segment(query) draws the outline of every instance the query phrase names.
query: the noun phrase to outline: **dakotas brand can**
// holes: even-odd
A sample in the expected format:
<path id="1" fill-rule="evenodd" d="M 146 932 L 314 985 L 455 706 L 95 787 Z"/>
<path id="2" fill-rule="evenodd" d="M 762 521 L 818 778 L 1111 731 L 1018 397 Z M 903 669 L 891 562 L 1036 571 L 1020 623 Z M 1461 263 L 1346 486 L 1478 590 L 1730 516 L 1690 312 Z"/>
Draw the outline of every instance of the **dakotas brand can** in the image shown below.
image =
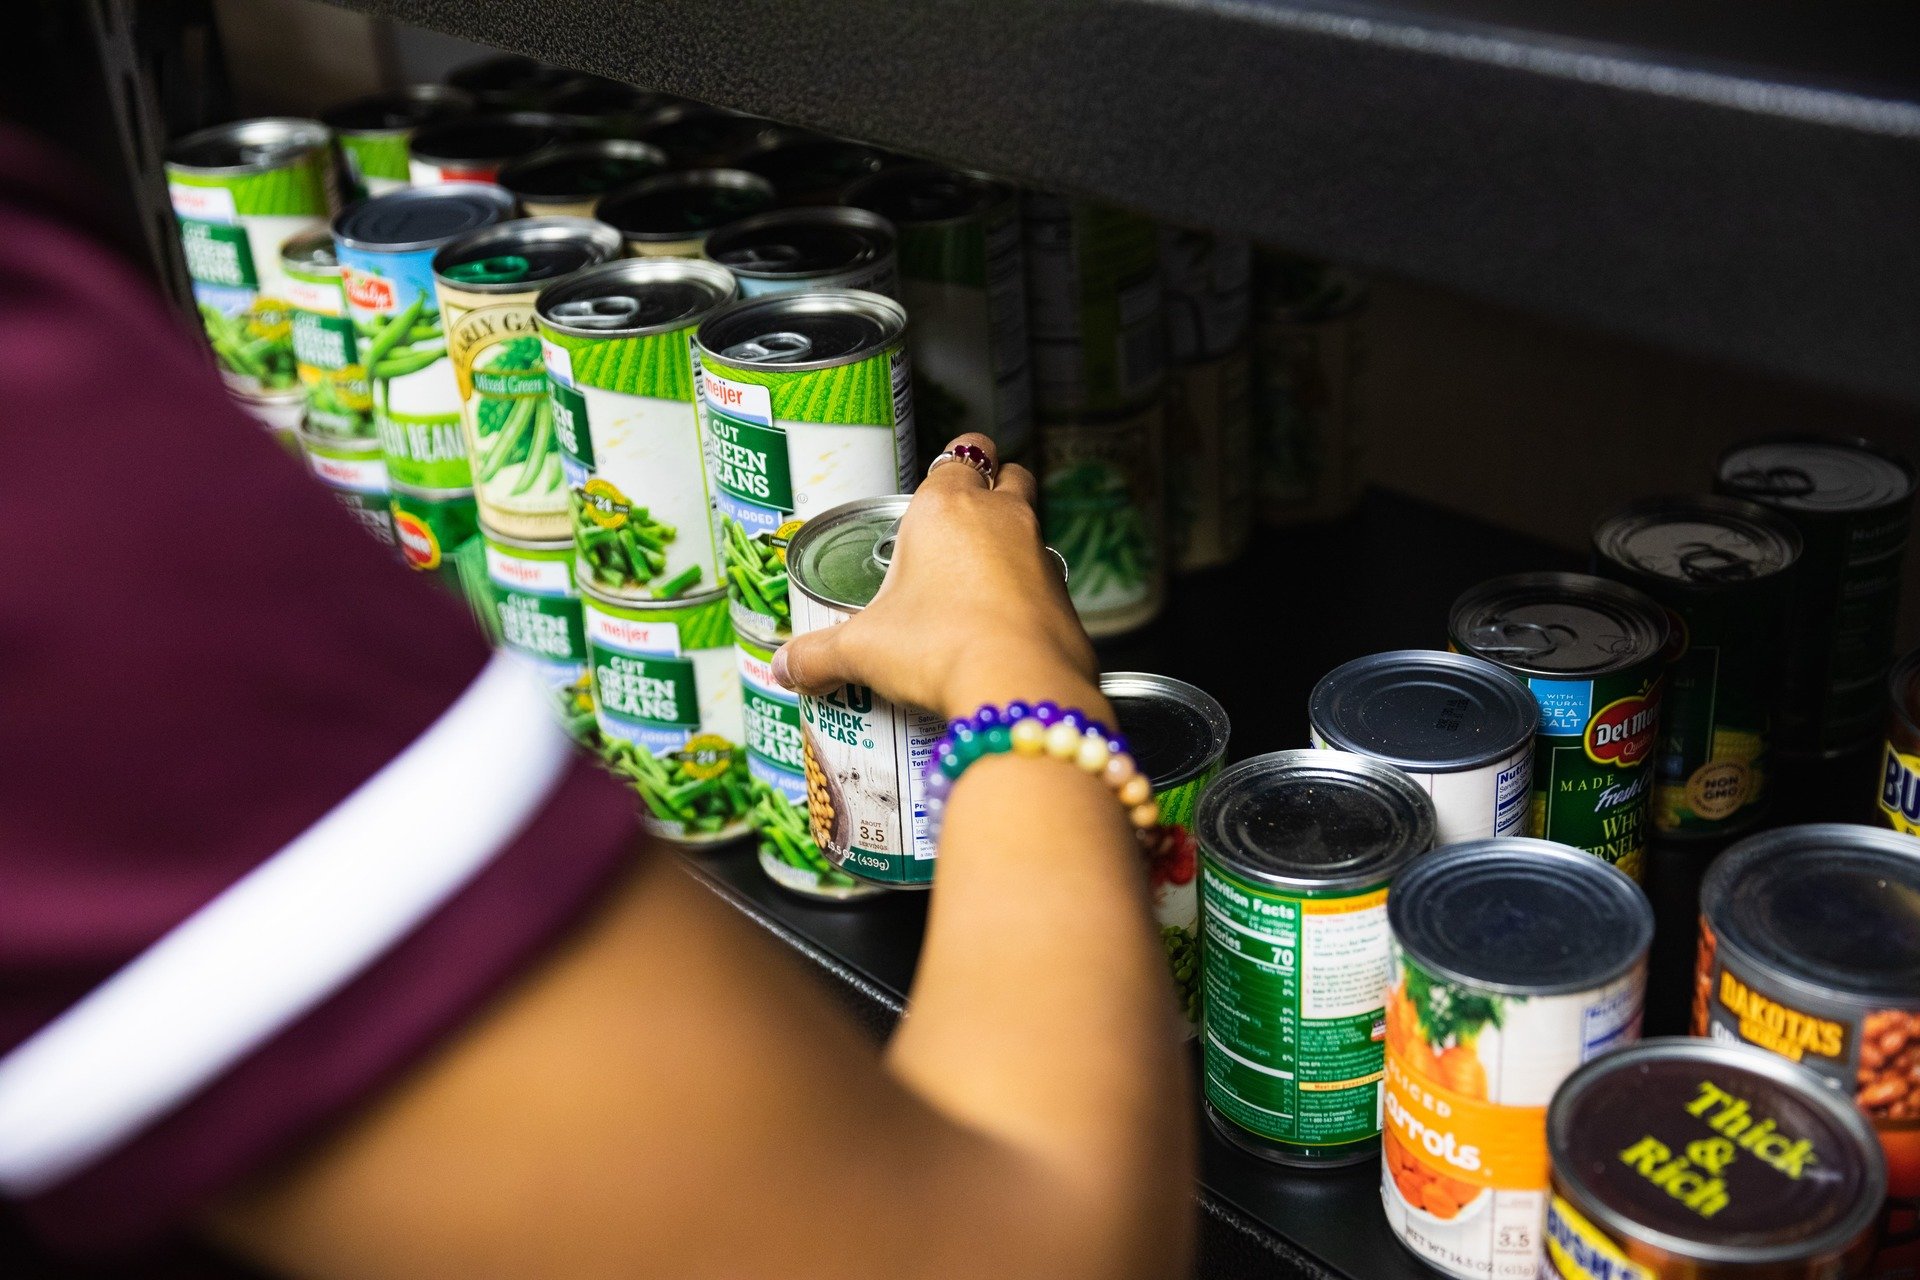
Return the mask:
<path id="1" fill-rule="evenodd" d="M 1069 567 L 1068 591 L 1088 635 L 1099 639 L 1135 629 L 1157 617 L 1165 601 L 1166 575 L 1164 406 L 1157 401 L 1135 411 L 1110 417 L 1049 422 L 1043 433 L 1039 470 L 1041 515 L 1047 543 L 1056 549 Z"/>
<path id="2" fill-rule="evenodd" d="M 1188 1036 L 1197 1030 L 1201 998 L 1198 855 L 1194 834 L 1195 812 L 1200 796 L 1221 770 L 1231 731 L 1227 715 L 1217 700 L 1195 686 L 1161 675 L 1132 672 L 1103 673 L 1099 687 L 1111 704 L 1137 767 L 1152 783 L 1161 825 L 1143 835 L 1153 911 L 1168 958 Z"/>
<path id="3" fill-rule="evenodd" d="M 664 153 L 648 144 L 625 139 L 603 139 L 565 144 L 538 151 L 503 168 L 497 178 L 500 185 L 515 197 L 525 215 L 591 217 L 600 199 L 609 192 L 624 188 L 666 169 L 668 162 Z"/>
<path id="4" fill-rule="evenodd" d="M 1742 839 L 1713 863 L 1703 882 L 1693 1033 L 1720 1041 L 1752 1044 L 1803 1064 L 1856 1102 L 1877 1129 L 1886 1151 L 1891 1192 L 1896 1197 L 1920 1197 L 1920 845 L 1907 836 L 1849 823 L 1777 828 Z"/>
<path id="5" fill-rule="evenodd" d="M 738 629 L 777 640 L 790 633 L 787 547 L 802 524 L 824 511 L 860 499 L 903 492 L 913 483 L 916 456 L 905 313 L 898 304 L 876 294 L 834 289 L 743 301 L 718 311 L 700 324 L 696 337 L 715 534 L 722 551 Z"/>
<path id="6" fill-rule="evenodd" d="M 520 55 L 503 54 L 486 57 L 454 68 L 445 77 L 449 85 L 469 95 L 489 111 L 511 110 L 536 106 L 569 79 L 570 73 Z"/>
<path id="7" fill-rule="evenodd" d="M 1787 633 L 1787 666 L 1778 741 L 1783 752 L 1801 756 L 1839 756 L 1871 742 L 1881 726 L 1883 684 L 1892 656 L 1904 551 L 1911 520 L 1915 472 L 1908 463 L 1863 440 L 1806 436 L 1757 441 L 1734 447 L 1720 459 L 1715 489 L 1768 506 L 1794 526 L 1805 544 L 1794 585 L 1793 624 Z"/>
<path id="8" fill-rule="evenodd" d="M 1175 571 L 1190 572 L 1225 564 L 1243 552 L 1252 528 L 1253 461 L 1248 333 L 1250 324 L 1252 252 L 1248 241 L 1164 225 L 1160 230 L 1160 257 L 1165 296 L 1166 344 L 1170 363 L 1167 444 L 1169 534 Z"/>
<path id="9" fill-rule="evenodd" d="M 1576 573 L 1532 573 L 1490 580 L 1460 596 L 1452 607 L 1449 630 L 1451 648 L 1488 660 L 1524 680 L 1540 706 L 1540 717 L 1532 775 L 1532 835 L 1581 848 L 1639 879 L 1648 833 L 1654 757 L 1658 736 L 1669 628 L 1665 613 L 1639 592 L 1616 583 Z"/>
<path id="10" fill-rule="evenodd" d="M 197 308 L 223 378 L 235 392 L 254 397 L 289 396 L 300 390 L 292 341 L 292 319 L 281 253 L 291 237 L 326 224 L 333 193 L 329 134 L 316 120 L 264 118 L 217 126 L 188 135 L 169 147 L 165 164 L 171 204 L 177 220 Z"/>
<path id="11" fill-rule="evenodd" d="M 1534 737 L 1541 713 L 1526 685 L 1494 664 L 1463 654 L 1424 650 L 1403 650 L 1368 655 L 1330 671 L 1313 689 L 1308 708 L 1311 743 L 1316 748 L 1348 752 L 1396 765 L 1430 796 L 1436 811 L 1436 844 L 1527 834 L 1530 821 Z"/>
<path id="12" fill-rule="evenodd" d="M 811 833 L 817 846 L 836 867 L 862 880 L 897 888 L 928 889 L 933 877 L 935 849 L 927 830 L 921 773 L 946 725 L 937 714 L 896 705 L 862 685 L 846 685 L 828 695 L 799 697 Z M 848 503 L 810 518 L 787 550 L 793 585 L 793 634 L 802 635 L 844 622 L 866 606 L 880 587 L 891 560 L 897 528 L 910 500 L 904 494 Z"/>
<path id="13" fill-rule="evenodd" d="M 1358 392 L 1363 362 L 1360 321 L 1368 296 L 1363 282 L 1345 269 L 1263 248 L 1256 256 L 1252 348 L 1257 503 L 1262 520 L 1277 523 L 1329 520 L 1352 508 L 1364 487 L 1362 406 Z"/>
<path id="14" fill-rule="evenodd" d="M 1670 629 L 1667 673 L 1654 761 L 1653 820 L 1659 832 L 1680 837 L 1713 836 L 1734 831 L 1756 820 L 1763 811 L 1773 713 L 1782 668 L 1778 645 L 1765 640 L 1789 627 L 1791 573 L 1802 545 L 1794 529 L 1760 506 L 1734 499 L 1700 496 L 1640 500 L 1602 520 L 1593 533 L 1595 573 L 1636 587 L 1667 612 Z"/>
<path id="15" fill-rule="evenodd" d="M 580 270 L 618 256 L 621 246 L 617 231 L 589 219 L 558 217 L 517 220 L 470 234 L 445 246 L 432 261 L 449 356 L 462 402 L 462 430 L 478 500 L 489 524 L 505 534 L 529 538 L 556 538 L 570 535 L 567 489 L 554 427 L 540 337 L 535 326 L 535 300 L 544 288 Z"/>
<path id="16" fill-rule="evenodd" d="M 1388 901 L 1392 959 L 1387 997 L 1382 1196 L 1390 1229 L 1420 1260 L 1460 1280 L 1534 1280 L 1541 1256 L 1548 1194 L 1547 1108 L 1557 1088 L 1582 1063 L 1638 1037 L 1654 915 L 1645 897 L 1626 875 L 1577 850 L 1540 840 L 1517 838 L 1467 842 L 1434 851 L 1398 877 Z"/>
<path id="17" fill-rule="evenodd" d="M 1221 773 L 1202 796 L 1194 824 L 1201 851 L 1202 945 L 1204 1094 L 1208 1115 L 1223 1136 L 1258 1155 L 1287 1164 L 1328 1166 L 1375 1158 L 1379 1146 L 1390 886 L 1433 843 L 1433 811 L 1426 794 L 1392 766 L 1342 753 L 1290 750 L 1247 759 Z"/>
<path id="18" fill-rule="evenodd" d="M 435 292 L 431 261 L 438 249 L 455 238 L 512 216 L 512 199 L 496 188 L 469 182 L 407 189 L 368 199 L 344 211 L 333 223 L 335 247 L 373 403 L 374 420 L 393 480 L 409 488 L 448 490 L 472 487 L 472 475 L 460 425 L 461 394 L 450 361 Z"/>
<path id="19" fill-rule="evenodd" d="M 312 473 L 367 532 L 391 548 L 396 542 L 390 509 L 390 493 L 387 467 L 377 442 L 334 440 L 303 432 L 299 436 L 300 447 Z"/>
<path id="20" fill-rule="evenodd" d="M 718 593 L 691 599 L 641 604 L 612 600 L 581 584 L 582 605 L 597 722 L 608 767 L 635 786 L 649 830 L 674 842 L 698 844 L 728 839 L 745 831 L 749 802 L 741 698 L 725 597 Z"/>
<path id="21" fill-rule="evenodd" d="M 1033 444 L 1033 408 L 1019 192 L 1007 183 L 927 164 L 890 168 L 850 187 L 844 202 L 883 215 L 897 229 L 902 301 L 911 317 L 916 411 L 920 416 L 920 435 L 928 451 L 961 433 L 978 432 L 994 440 L 1003 458 L 1022 458 Z"/>
<path id="22" fill-rule="evenodd" d="M 727 582 L 712 520 L 691 344 L 698 324 L 734 297 L 734 278 L 715 264 L 672 259 L 619 261 L 594 267 L 542 292 L 535 306 L 548 375 L 555 434 L 561 451 L 582 581 L 603 594 L 622 599 L 667 599 L 722 590 Z"/>
<path id="23" fill-rule="evenodd" d="M 698 169 L 661 174 L 604 196 L 595 207 L 595 216 L 615 227 L 624 237 L 631 256 L 699 258 L 705 239 L 715 229 L 774 207 L 775 199 L 772 185 L 755 175 L 732 169 Z"/>
<path id="24" fill-rule="evenodd" d="M 383 194 L 410 184 L 409 146 L 414 130 L 424 125 L 472 112 L 476 105 L 471 95 L 447 85 L 415 84 L 390 92 L 355 99 L 325 111 L 320 119 L 333 132 L 352 199 Z"/>
<path id="25" fill-rule="evenodd" d="M 305 428 L 317 434 L 340 439 L 375 439 L 371 399 L 354 324 L 347 311 L 340 266 L 329 229 L 318 226 L 288 240 L 281 255 L 291 319 L 291 337 L 297 373 L 305 395 Z"/>
<path id="26" fill-rule="evenodd" d="M 841 872 L 825 859 L 812 837 L 808 808 L 808 786 L 797 696 L 774 680 L 770 671 L 774 647 L 737 633 L 735 643 L 742 694 L 751 805 L 747 816 L 758 840 L 758 864 L 773 883 L 807 898 L 838 903 L 876 896 L 884 891 Z"/>
<path id="27" fill-rule="evenodd" d="M 417 127 L 408 142 L 410 180 L 417 187 L 452 181 L 494 183 L 502 169 L 512 162 L 558 143 L 574 140 L 578 132 L 576 126 L 558 116 L 540 112 L 518 111 L 510 112 L 486 112 L 442 120 Z"/>
<path id="28" fill-rule="evenodd" d="M 1896 664 L 1889 678 L 1889 709 L 1877 807 L 1880 820 L 1895 831 L 1920 837 L 1920 648 L 1910 652 Z"/>
<path id="29" fill-rule="evenodd" d="M 677 167 L 694 168 L 724 164 L 733 155 L 765 145 L 788 134 L 783 127 L 763 118 L 687 101 L 670 103 L 656 110 L 636 128 L 634 135 L 666 152 Z"/>
<path id="30" fill-rule="evenodd" d="M 859 143 L 828 137 L 794 135 L 771 138 L 728 158 L 728 165 L 754 173 L 772 182 L 782 206 L 833 205 L 838 203 L 852 184 L 882 170 L 886 161 L 882 153 Z"/>
<path id="31" fill-rule="evenodd" d="M 846 207 L 810 207 L 775 211 L 736 221 L 708 236 L 703 255 L 734 272 L 743 298 L 821 289 L 858 289 L 897 298 L 899 291 L 894 231 L 884 218 L 863 210 Z"/>
<path id="32" fill-rule="evenodd" d="M 1544 1280 L 1831 1280 L 1858 1274 L 1873 1248 L 1875 1224 L 1887 1181 L 1871 1133 L 1858 1115 L 1811 1073 L 1775 1058 L 1691 1039 L 1653 1040 L 1605 1055 L 1574 1072 L 1554 1096 L 1547 1119 L 1553 1189 L 1546 1221 Z"/>
<path id="33" fill-rule="evenodd" d="M 1120 209 L 1030 192 L 1024 204 L 1024 233 L 1035 402 L 1042 417 L 1117 413 L 1158 397 L 1165 387 L 1166 365 L 1162 286 L 1157 228 L 1149 219 Z"/>

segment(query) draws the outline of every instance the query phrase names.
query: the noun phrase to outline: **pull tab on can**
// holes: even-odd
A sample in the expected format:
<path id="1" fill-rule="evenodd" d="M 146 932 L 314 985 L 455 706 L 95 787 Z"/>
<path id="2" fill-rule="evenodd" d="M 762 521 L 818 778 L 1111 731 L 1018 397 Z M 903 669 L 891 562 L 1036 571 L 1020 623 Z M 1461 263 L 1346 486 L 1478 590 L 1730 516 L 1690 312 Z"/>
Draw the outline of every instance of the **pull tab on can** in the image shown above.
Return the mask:
<path id="1" fill-rule="evenodd" d="M 589 298 L 560 303 L 552 307 L 550 313 L 553 319 L 574 327 L 594 329 L 622 329 L 638 324 L 643 307 L 638 299 L 618 295 Z"/>
<path id="2" fill-rule="evenodd" d="M 805 360 L 813 354 L 813 342 L 807 335 L 792 331 L 777 331 L 735 344 L 721 352 L 723 357 L 742 360 L 790 363 Z"/>

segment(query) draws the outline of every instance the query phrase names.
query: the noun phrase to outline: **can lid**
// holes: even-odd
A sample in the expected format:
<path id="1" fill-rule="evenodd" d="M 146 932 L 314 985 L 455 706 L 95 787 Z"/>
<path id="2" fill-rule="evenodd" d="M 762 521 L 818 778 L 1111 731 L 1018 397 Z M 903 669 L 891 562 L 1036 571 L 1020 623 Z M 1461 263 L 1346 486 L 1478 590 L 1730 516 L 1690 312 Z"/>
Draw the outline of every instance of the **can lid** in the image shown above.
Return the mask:
<path id="1" fill-rule="evenodd" d="M 430 121 L 472 112 L 475 105 L 473 98 L 462 90 L 446 85 L 423 83 L 406 86 L 397 90 L 356 98 L 330 108 L 321 114 L 321 121 L 336 131 L 347 133 L 403 132 Z"/>
<path id="2" fill-rule="evenodd" d="M 640 123 L 637 135 L 668 153 L 677 164 L 698 166 L 719 163 L 723 158 L 783 134 L 781 126 L 763 118 L 684 100 L 664 106 Z"/>
<path id="3" fill-rule="evenodd" d="M 1194 820 L 1194 833 L 1205 854 L 1240 876 L 1266 886 L 1309 892 L 1362 888 L 1386 883 L 1433 844 L 1436 818 L 1430 798 L 1415 782 L 1389 764 L 1339 752 L 1294 750 L 1257 755 L 1227 768 L 1203 791 Z"/>
<path id="4" fill-rule="evenodd" d="M 731 165 L 758 174 L 772 183 L 783 202 L 830 195 L 845 189 L 850 184 L 883 168 L 885 158 L 873 148 L 840 139 L 801 136 L 770 141 L 732 158 Z"/>
<path id="5" fill-rule="evenodd" d="M 739 220 L 710 234 L 702 249 L 706 256 L 744 277 L 782 280 L 797 280 L 861 268 L 881 262 L 893 251 L 893 228 L 876 214 L 853 208 L 812 207 L 775 211 Z"/>
<path id="6" fill-rule="evenodd" d="M 498 174 L 499 184 L 523 199 L 586 199 L 624 188 L 666 169 L 669 162 L 664 152 L 646 143 L 623 139 L 602 139 L 551 146 L 517 160 Z"/>
<path id="7" fill-rule="evenodd" d="M 702 322 L 697 337 L 703 356 L 740 368 L 785 371 L 817 370 L 853 363 L 871 356 L 905 334 L 907 313 L 893 300 L 865 291 L 836 289 L 766 296 L 740 301 Z"/>
<path id="8" fill-rule="evenodd" d="M 788 545 L 787 564 L 792 585 L 831 607 L 856 611 L 867 606 L 878 591 L 891 564 L 899 523 L 910 501 L 910 495 L 887 495 L 842 504 L 807 520 Z"/>
<path id="9" fill-rule="evenodd" d="M 1495 665 L 1470 655 L 1424 650 L 1399 650 L 1365 656 L 1337 667 L 1316 685 L 1309 699 L 1309 721 L 1327 746 L 1381 760 L 1415 772 L 1432 773 L 1468 770 L 1505 759 L 1532 739 L 1541 714 L 1533 695 L 1520 681 Z"/>
<path id="10" fill-rule="evenodd" d="M 337 275 L 340 268 L 331 231 L 323 226 L 296 234 L 286 241 L 281 248 L 281 260 L 288 268 L 316 275 Z"/>
<path id="11" fill-rule="evenodd" d="M 1773 829 L 1738 841 L 1714 862 L 1701 886 L 1702 911 L 1720 944 L 1751 957 L 1788 985 L 1829 1000 L 1837 995 L 1889 1006 L 1920 1008 L 1920 840 L 1891 830 L 1848 824 L 1811 824 Z"/>
<path id="12" fill-rule="evenodd" d="M 1706 495 L 1650 498 L 1630 504 L 1602 520 L 1593 531 L 1593 545 L 1600 560 L 1637 573 L 1670 581 L 1696 591 L 1711 591 L 1733 587 L 1784 571 L 1797 560 L 1802 546 L 1800 537 L 1790 525 L 1757 504 L 1733 498 Z"/>
<path id="13" fill-rule="evenodd" d="M 677 240 L 697 235 L 774 206 L 774 188 L 764 179 L 741 170 L 710 168 L 660 174 L 602 197 L 594 215 L 616 227 L 632 241 Z"/>
<path id="14" fill-rule="evenodd" d="M 1907 501 L 1914 488 L 1914 469 L 1905 461 L 1864 440 L 1809 436 L 1748 442 L 1734 447 L 1721 457 L 1717 472 L 1718 486 L 1728 492 L 1781 509 L 1829 513 L 1866 511 Z"/>
<path id="15" fill-rule="evenodd" d="M 1669 625 L 1664 611 L 1637 590 L 1584 574 L 1545 572 L 1506 576 L 1487 581 L 1462 594 L 1451 607 L 1450 635 L 1455 647 L 1516 672 L 1550 678 L 1572 676 L 1590 677 L 1627 670 L 1660 654 L 1667 642 Z"/>
<path id="16" fill-rule="evenodd" d="M 1100 676 L 1100 688 L 1114 708 L 1120 731 L 1136 764 L 1157 791 L 1185 784 L 1223 758 L 1228 745 L 1230 726 L 1225 710 L 1217 700 L 1196 686 L 1162 675 L 1137 672 L 1106 672 Z"/>
<path id="17" fill-rule="evenodd" d="M 467 161 L 493 161 L 522 156 L 569 139 L 576 130 L 560 117 L 540 112 L 498 112 L 460 116 L 423 125 L 415 131 L 408 147 L 412 155 L 430 160 Z"/>
<path id="18" fill-rule="evenodd" d="M 454 288 L 483 293 L 516 293 L 531 290 L 543 283 L 618 256 L 624 246 L 617 231 L 603 223 L 587 218 L 557 216 L 513 220 L 463 236 L 440 249 L 431 263 L 435 276 Z"/>
<path id="19" fill-rule="evenodd" d="M 1595 1225 L 1620 1241 L 1649 1245 L 1689 1262 L 1744 1268 L 1836 1257 L 1874 1231 L 1886 1191 L 1885 1158 L 1874 1132 L 1852 1102 L 1806 1068 L 1769 1052 L 1693 1038 L 1654 1039 L 1603 1054 L 1577 1069 L 1556 1091 L 1548 1111 L 1547 1139 L 1553 1175 L 1561 1194 Z M 1668 1156 L 1697 1151 L 1713 1163 L 1699 1194 L 1714 1207 L 1710 1213 L 1655 1181 L 1626 1154 L 1644 1141 L 1654 1168 L 1668 1163 Z M 1763 1147 L 1742 1145 L 1741 1138 L 1770 1123 L 1772 1139 Z"/>
<path id="20" fill-rule="evenodd" d="M 734 297 L 738 286 L 729 272 L 715 264 L 690 259 L 644 258 L 613 261 L 587 268 L 570 277 L 547 286 L 535 300 L 535 312 L 543 326 L 577 337 L 634 337 L 689 327 Z"/>
<path id="21" fill-rule="evenodd" d="M 1547 995 L 1589 990 L 1622 978 L 1646 959 L 1655 921 L 1646 896 L 1626 874 L 1588 853 L 1544 840 L 1514 837 L 1467 841 L 1448 846 L 1421 860 L 1400 878 L 1389 898 L 1389 917 L 1395 940 L 1427 970 L 1459 983 L 1510 994 Z"/>
<path id="22" fill-rule="evenodd" d="M 407 187 L 359 201 L 341 212 L 333 222 L 333 234 L 340 243 L 355 248 L 388 252 L 406 252 L 437 247 L 467 233 L 506 220 L 513 212 L 512 196 L 488 183 L 451 182 L 419 187 Z"/>
<path id="23" fill-rule="evenodd" d="M 1011 200 L 1015 192 L 1007 184 L 975 174 L 926 163 L 887 168 L 857 183 L 846 192 L 844 203 L 875 211 L 899 226 L 920 226 L 961 220 Z"/>
<path id="24" fill-rule="evenodd" d="M 284 164 L 301 155 L 328 146 L 331 137 L 327 128 L 316 120 L 289 117 L 266 117 L 227 123 L 196 131 L 174 142 L 167 150 L 166 162 L 169 166 L 204 173 L 242 174 L 262 171 Z"/>

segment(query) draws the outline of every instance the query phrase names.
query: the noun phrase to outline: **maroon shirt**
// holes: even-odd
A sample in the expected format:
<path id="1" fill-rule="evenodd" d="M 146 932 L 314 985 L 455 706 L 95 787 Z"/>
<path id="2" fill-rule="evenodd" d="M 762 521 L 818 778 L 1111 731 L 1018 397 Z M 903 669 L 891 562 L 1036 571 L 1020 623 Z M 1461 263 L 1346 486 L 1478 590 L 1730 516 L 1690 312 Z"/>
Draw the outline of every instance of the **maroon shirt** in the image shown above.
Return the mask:
<path id="1" fill-rule="evenodd" d="M 0 133 L 0 550 L 0 1056 L 19 1045 L 319 820 L 421 736 L 487 666 L 488 653 L 459 603 L 394 562 L 225 396 L 198 340 L 134 270 L 62 212 L 74 189 L 58 160 L 19 134 Z M 634 829 L 631 799 L 582 759 L 478 872 L 325 997 L 205 1084 L 52 1185 L 16 1192 L 17 1210 L 55 1248 L 81 1253 L 126 1249 L 165 1235 L 237 1180 L 337 1124 L 448 1034 L 576 921 L 628 855 Z"/>

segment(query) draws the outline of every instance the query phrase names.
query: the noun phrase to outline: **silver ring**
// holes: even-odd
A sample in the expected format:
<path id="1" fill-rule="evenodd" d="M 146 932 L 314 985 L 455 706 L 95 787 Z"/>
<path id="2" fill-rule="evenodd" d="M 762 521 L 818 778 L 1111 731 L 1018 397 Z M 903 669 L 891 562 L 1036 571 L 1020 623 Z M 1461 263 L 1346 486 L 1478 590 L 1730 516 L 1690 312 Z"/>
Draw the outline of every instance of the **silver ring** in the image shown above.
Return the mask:
<path id="1" fill-rule="evenodd" d="M 929 464 L 926 473 L 930 477 L 941 465 L 958 462 L 982 477 L 990 491 L 995 487 L 994 465 L 982 449 L 968 447 L 966 454 L 947 449 L 934 457 Z"/>

